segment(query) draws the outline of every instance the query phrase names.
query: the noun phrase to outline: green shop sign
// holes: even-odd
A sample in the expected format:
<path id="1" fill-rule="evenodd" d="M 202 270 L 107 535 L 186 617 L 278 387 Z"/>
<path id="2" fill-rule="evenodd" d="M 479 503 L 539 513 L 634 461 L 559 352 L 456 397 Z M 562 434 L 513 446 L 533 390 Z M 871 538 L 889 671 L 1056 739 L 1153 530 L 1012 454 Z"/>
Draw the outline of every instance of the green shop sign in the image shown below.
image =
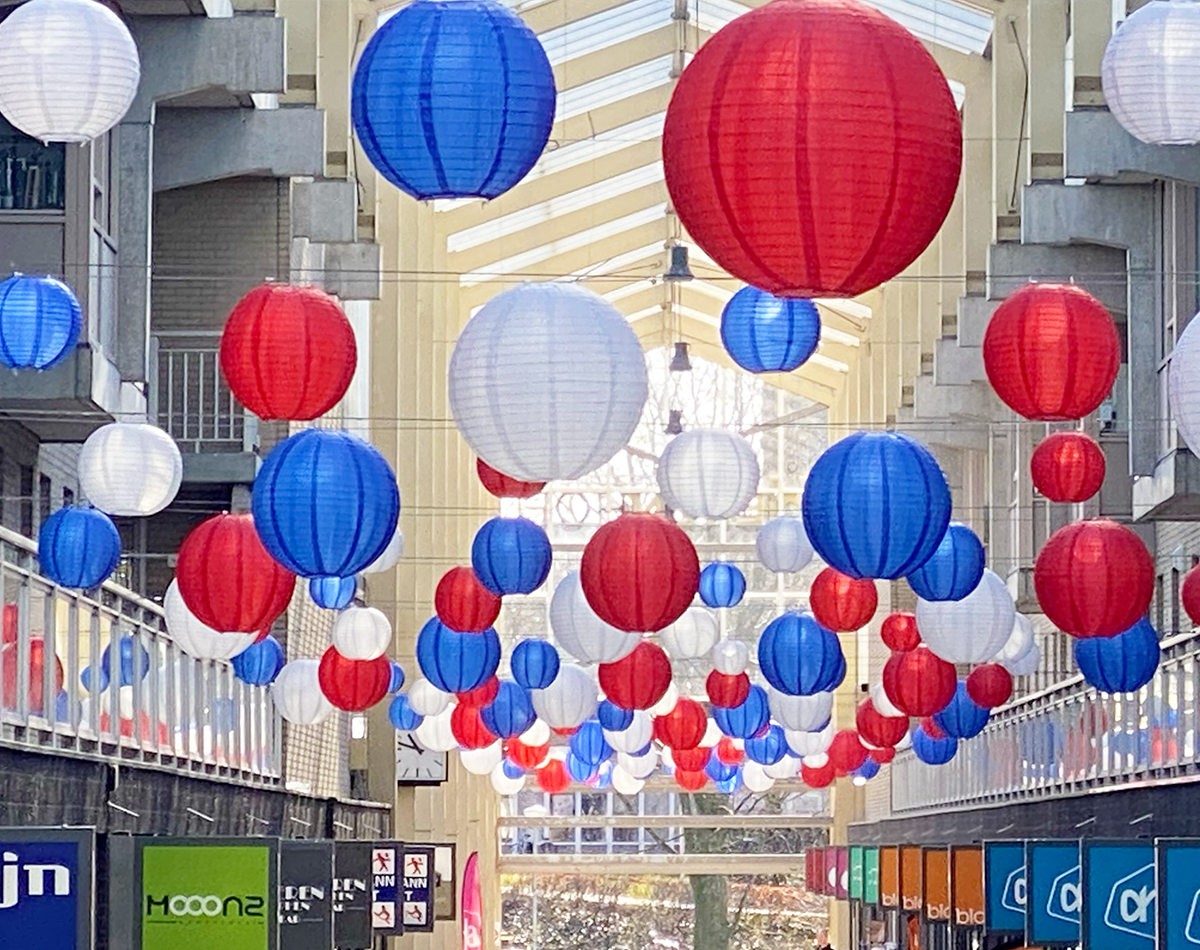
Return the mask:
<path id="1" fill-rule="evenodd" d="M 864 847 L 863 852 L 863 901 L 868 904 L 878 904 L 880 900 L 879 893 L 879 849 L 875 847 Z"/>

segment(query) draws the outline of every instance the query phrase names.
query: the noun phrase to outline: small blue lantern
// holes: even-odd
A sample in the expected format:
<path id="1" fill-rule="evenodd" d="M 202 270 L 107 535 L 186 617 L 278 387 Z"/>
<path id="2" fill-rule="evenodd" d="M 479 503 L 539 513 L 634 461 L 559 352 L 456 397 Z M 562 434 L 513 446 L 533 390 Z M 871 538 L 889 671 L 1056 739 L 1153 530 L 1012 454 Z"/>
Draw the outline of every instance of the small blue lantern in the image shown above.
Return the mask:
<path id="1" fill-rule="evenodd" d="M 720 332 L 723 345 L 730 356 L 739 366 L 753 373 L 793 371 L 807 361 L 818 348 L 821 326 L 818 311 L 812 301 L 806 299 L 777 297 L 756 287 L 745 286 L 726 303 L 721 315 Z"/>
<path id="2" fill-rule="evenodd" d="M 560 657 L 554 646 L 545 640 L 527 639 L 518 643 L 511 654 L 510 665 L 513 677 L 524 689 L 544 689 L 551 685 L 558 674 L 560 667 Z"/>
<path id="3" fill-rule="evenodd" d="M 51 277 L 38 277 L 16 274 L 0 283 L 0 363 L 10 368 L 48 369 L 61 361 L 76 347 L 82 324 L 81 307 L 71 289 L 65 284 Z"/>
<path id="4" fill-rule="evenodd" d="M 745 743 L 745 752 L 748 758 L 763 765 L 773 765 L 781 761 L 788 752 L 788 748 L 783 729 L 778 725 L 772 723 L 764 736 L 748 738 Z"/>
<path id="5" fill-rule="evenodd" d="M 85 589 L 96 587 L 111 575 L 119 563 L 121 551 L 121 542 L 116 526 L 107 515 L 93 508 L 67 507 L 54 512 L 43 524 L 39 533 L 39 560 L 42 571 L 50 580 L 62 587 Z"/>
<path id="6" fill-rule="evenodd" d="M 1136 691 L 1149 682 L 1159 666 L 1161 651 L 1157 635 L 1148 619 L 1144 618 L 1127 630 L 1112 637 L 1091 637 L 1074 640 L 1074 654 L 1077 665 L 1087 682 L 1104 693 L 1126 693 Z"/>
<path id="7" fill-rule="evenodd" d="M 314 577 L 309 580 L 309 590 L 311 598 L 316 605 L 323 608 L 340 610 L 348 606 L 355 596 L 357 589 L 357 578 L 353 576 L 343 578 L 328 576 Z"/>
<path id="8" fill-rule="evenodd" d="M 508 779 L 513 780 L 523 777 L 526 773 L 522 767 L 506 757 L 502 762 L 502 769 L 503 773 Z"/>
<path id="9" fill-rule="evenodd" d="M 736 769 L 734 775 L 727 780 L 715 783 L 718 791 L 724 794 L 734 794 L 738 789 L 742 787 L 743 782 L 741 769 Z"/>
<path id="10" fill-rule="evenodd" d="M 495 673 L 499 665 L 501 648 L 498 635 L 492 627 L 481 633 L 460 633 L 444 625 L 437 617 L 432 617 L 422 628 L 417 637 L 416 658 L 423 675 L 437 689 L 450 693 L 466 692 L 481 686 Z"/>
<path id="11" fill-rule="evenodd" d="M 740 569 L 731 563 L 718 561 L 706 565 L 701 572 L 699 582 L 699 593 L 702 600 L 707 606 L 714 608 L 726 608 L 736 606 L 743 598 L 746 588 L 745 576 Z"/>
<path id="12" fill-rule="evenodd" d="M 279 641 L 271 635 L 251 645 L 230 661 L 236 677 L 251 686 L 266 686 L 274 681 L 286 662 L 286 655 Z"/>
<path id="13" fill-rule="evenodd" d="M 572 779 L 580 783 L 586 783 L 598 773 L 598 763 L 591 763 L 582 759 L 572 751 L 566 757 L 566 768 Z"/>
<path id="14" fill-rule="evenodd" d="M 480 710 L 480 717 L 485 727 L 494 735 L 500 738 L 509 738 L 523 734 L 533 725 L 537 718 L 529 695 L 526 689 L 518 683 L 510 681 L 501 681 L 496 695 L 492 702 Z"/>
<path id="15" fill-rule="evenodd" d="M 722 782 L 727 782 L 736 777 L 739 769 L 735 766 L 725 764 L 713 754 L 710 758 L 704 769 L 705 772 L 711 780 L 719 786 Z"/>
<path id="16" fill-rule="evenodd" d="M 607 700 L 602 700 L 598 706 L 597 717 L 603 729 L 612 732 L 620 732 L 628 728 L 634 720 L 634 711 L 624 709 Z"/>
<path id="17" fill-rule="evenodd" d="M 852 773 L 853 777 L 866 781 L 875 777 L 880 772 L 881 765 L 869 756 L 860 767 Z"/>
<path id="18" fill-rule="evenodd" d="M 414 711 L 409 703 L 407 696 L 403 695 L 396 695 L 390 704 L 388 712 L 390 722 L 399 731 L 413 731 L 423 722 L 424 717 Z"/>
<path id="19" fill-rule="evenodd" d="M 378 28 L 363 52 L 353 78 L 351 106 L 355 131 L 371 163 L 390 182 L 417 199 L 476 197 L 492 199 L 513 187 L 528 173 L 544 150 L 554 119 L 557 92 L 549 60 L 535 34 L 508 8 L 490 0 L 427 0 L 405 7 Z"/>
<path id="20" fill-rule="evenodd" d="M 932 717 L 937 726 L 949 737 L 959 739 L 967 739 L 975 737 L 983 730 L 990 718 L 990 711 L 976 704 L 968 694 L 965 680 L 958 680 L 955 694 L 947 706 Z"/>
<path id="21" fill-rule="evenodd" d="M 959 522 L 951 522 L 941 542 L 927 561 L 907 578 L 917 596 L 927 601 L 957 601 L 963 599 L 978 586 L 985 568 L 985 552 L 981 541 L 969 527 Z"/>
<path id="22" fill-rule="evenodd" d="M 823 626 L 809 613 L 790 611 L 768 623 L 759 640 L 758 655 L 760 670 L 774 688 L 788 695 L 810 695 L 831 690 L 841 683 L 846 671 L 845 659 L 837 636 Z"/>
<path id="23" fill-rule="evenodd" d="M 713 707 L 713 717 L 718 727 L 724 735 L 734 738 L 749 739 L 758 733 L 769 721 L 770 714 L 767 693 L 762 687 L 753 684 L 746 699 L 741 705 L 730 708 Z M 714 778 L 714 782 L 722 780 Z"/>
<path id="24" fill-rule="evenodd" d="M 582 761 L 594 766 L 607 759 L 612 755 L 613 750 L 604 737 L 601 725 L 597 720 L 590 720 L 583 723 L 570 739 L 570 746 L 573 754 Z"/>
<path id="25" fill-rule="evenodd" d="M 136 679 L 145 679 L 150 669 L 150 653 L 131 635 L 125 635 L 120 638 L 116 645 L 119 658 L 119 677 L 118 686 L 132 686 Z M 114 644 L 110 644 L 102 653 L 101 662 L 101 682 L 111 681 L 112 670 L 111 657 Z"/>
<path id="26" fill-rule="evenodd" d="M 929 765 L 943 765 L 950 761 L 956 753 L 958 748 L 958 739 L 948 735 L 939 739 L 929 736 L 920 725 L 912 734 L 912 747 L 918 759 Z"/>
<path id="27" fill-rule="evenodd" d="M 391 661 L 391 678 L 389 683 L 388 692 L 392 694 L 398 693 L 403 687 L 406 680 L 406 674 L 399 662 Z"/>
<path id="28" fill-rule="evenodd" d="M 84 689 L 88 692 L 102 692 L 107 689 L 110 683 L 110 675 L 105 669 L 101 668 L 96 676 L 96 667 L 93 665 L 89 665 L 80 672 L 81 683 Z M 93 687 L 93 679 L 94 675 L 98 681 L 96 685 L 98 688 Z"/>
<path id="29" fill-rule="evenodd" d="M 496 517 L 486 522 L 475 535 L 472 546 L 472 566 L 481 583 L 495 595 L 527 594 L 537 589 L 547 579 L 552 561 L 551 544 L 545 531 L 529 519 Z"/>
<path id="30" fill-rule="evenodd" d="M 599 790 L 603 790 L 611 785 L 611 775 L 613 764 L 610 760 L 601 763 L 594 776 L 587 782 L 590 786 Z"/>

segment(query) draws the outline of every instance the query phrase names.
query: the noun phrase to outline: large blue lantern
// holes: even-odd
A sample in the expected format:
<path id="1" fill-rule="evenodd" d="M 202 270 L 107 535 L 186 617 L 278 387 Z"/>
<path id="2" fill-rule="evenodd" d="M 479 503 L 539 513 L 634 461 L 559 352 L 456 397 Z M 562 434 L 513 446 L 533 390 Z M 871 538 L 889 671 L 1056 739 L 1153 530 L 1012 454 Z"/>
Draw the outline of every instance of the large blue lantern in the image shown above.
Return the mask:
<path id="1" fill-rule="evenodd" d="M 741 570 L 732 563 L 718 561 L 706 565 L 700 573 L 699 584 L 699 593 L 702 600 L 707 606 L 715 608 L 726 608 L 736 606 L 743 598 L 746 588 L 746 579 Z"/>
<path id="2" fill-rule="evenodd" d="M 353 576 L 342 578 L 330 576 L 312 577 L 309 582 L 309 590 L 311 598 L 318 607 L 340 610 L 348 606 L 353 599 L 357 590 L 357 578 Z"/>
<path id="3" fill-rule="evenodd" d="M 767 693 L 762 687 L 753 684 L 746 699 L 741 705 L 729 708 L 714 707 L 712 711 L 715 722 L 724 735 L 734 738 L 749 739 L 758 733 L 769 721 L 770 716 Z M 714 782 L 722 780 L 714 778 Z"/>
<path id="4" fill-rule="evenodd" d="M 390 704 L 388 712 L 390 722 L 397 730 L 406 731 L 413 731 L 423 722 L 424 717 L 414 711 L 409 703 L 407 696 L 403 695 L 396 695 Z"/>
<path id="5" fill-rule="evenodd" d="M 831 690 L 841 683 L 846 673 L 846 662 L 837 636 L 820 624 L 810 613 L 789 612 L 771 621 L 760 636 L 758 647 L 759 667 L 771 686 L 788 696 L 810 695 Z"/>
<path id="6" fill-rule="evenodd" d="M 549 59 L 534 33 L 508 8 L 490 0 L 421 0 L 400 10 L 375 32 L 361 56 L 352 84 L 352 116 L 356 133 L 372 165 L 390 182 L 417 199 L 477 197 L 491 199 L 507 191 L 524 178 L 542 153 L 554 122 L 556 89 Z"/>
<path id="7" fill-rule="evenodd" d="M 377 448 L 349 433 L 309 428 L 282 441 L 270 452 L 253 484 L 252 512 L 256 531 L 270 555 L 295 574 L 306 577 L 349 578 L 374 562 L 386 550 L 394 535 L 400 509 L 399 492 L 393 472 Z"/>
<path id="8" fill-rule="evenodd" d="M 1112 637 L 1094 637 L 1075 639 L 1074 654 L 1077 665 L 1087 682 L 1104 693 L 1128 693 L 1139 689 L 1150 681 L 1159 665 L 1161 652 L 1157 634 L 1148 620 L 1144 618 L 1127 630 Z"/>
<path id="9" fill-rule="evenodd" d="M 730 356 L 739 366 L 753 373 L 776 372 L 790 372 L 806 362 L 818 348 L 821 326 L 817 308 L 810 300 L 794 298 L 780 298 L 758 288 L 746 286 L 733 295 L 722 310 L 720 330 L 723 345 Z"/>
<path id="10" fill-rule="evenodd" d="M 15 274 L 0 283 L 0 363 L 10 368 L 46 369 L 62 361 L 76 346 L 82 324 L 81 308 L 74 294 L 67 285 L 51 277 L 38 277 Z"/>
<path id="11" fill-rule="evenodd" d="M 582 761 L 592 766 L 597 766 L 612 755 L 613 751 L 604 736 L 601 724 L 596 720 L 589 720 L 581 725 L 570 739 L 570 746 L 572 753 Z"/>
<path id="12" fill-rule="evenodd" d="M 958 522 L 951 522 L 934 552 L 923 565 L 908 575 L 908 582 L 917 596 L 927 601 L 961 601 L 978 586 L 985 568 L 985 552 L 982 542 L 968 526 Z"/>
<path id="13" fill-rule="evenodd" d="M 912 747 L 918 759 L 929 765 L 943 765 L 950 761 L 956 753 L 958 748 L 958 739 L 948 735 L 943 738 L 934 738 L 928 735 L 921 726 L 912 732 Z"/>
<path id="14" fill-rule="evenodd" d="M 422 674 L 437 689 L 450 693 L 468 692 L 482 685 L 495 673 L 499 665 L 501 648 L 499 638 L 493 627 L 481 633 L 462 633 L 452 630 L 434 616 L 423 626 L 417 637 L 416 656 Z"/>
<path id="15" fill-rule="evenodd" d="M 553 645 L 544 640 L 527 639 L 518 643 L 511 653 L 510 664 L 513 677 L 524 689 L 544 689 L 551 685 L 558 674 L 560 666 L 560 657 Z"/>
<path id="16" fill-rule="evenodd" d="M 286 662 L 285 652 L 277 639 L 269 635 L 262 640 L 252 644 L 230 661 L 237 678 L 252 686 L 266 686 L 274 681 Z"/>
<path id="17" fill-rule="evenodd" d="M 496 517 L 485 523 L 476 533 L 472 546 L 472 566 L 481 583 L 495 595 L 527 594 L 538 588 L 548 576 L 552 560 L 551 544 L 545 531 L 529 519 Z"/>
<path id="18" fill-rule="evenodd" d="M 501 681 L 495 697 L 492 702 L 480 710 L 480 717 L 485 727 L 493 734 L 501 738 L 508 738 L 521 735 L 533 725 L 537 717 L 527 690 L 517 683 L 509 681 Z"/>
<path id="19" fill-rule="evenodd" d="M 54 512 L 43 524 L 40 530 L 38 556 L 42 571 L 53 582 L 63 587 L 85 589 L 97 586 L 112 574 L 120 560 L 120 538 L 116 526 L 107 515 L 93 508 L 67 507 Z"/>
<path id="20" fill-rule="evenodd" d="M 929 450 L 914 439 L 896 432 L 857 432 L 827 449 L 817 460 L 808 475 L 801 510 L 808 538 L 819 555 L 830 565 L 853 578 L 894 579 L 916 571 L 932 555 L 945 535 L 951 512 L 951 495 L 945 477 Z"/>
<path id="21" fill-rule="evenodd" d="M 745 743 L 745 753 L 748 758 L 763 765 L 773 765 L 781 761 L 788 752 L 788 748 L 783 730 L 779 725 L 771 724 L 764 736 L 748 738 Z"/>
<path id="22" fill-rule="evenodd" d="M 968 694 L 965 680 L 958 680 L 955 694 L 947 706 L 932 716 L 937 726 L 949 737 L 957 739 L 967 739 L 975 737 L 983 730 L 990 718 L 990 711 L 976 704 Z"/>

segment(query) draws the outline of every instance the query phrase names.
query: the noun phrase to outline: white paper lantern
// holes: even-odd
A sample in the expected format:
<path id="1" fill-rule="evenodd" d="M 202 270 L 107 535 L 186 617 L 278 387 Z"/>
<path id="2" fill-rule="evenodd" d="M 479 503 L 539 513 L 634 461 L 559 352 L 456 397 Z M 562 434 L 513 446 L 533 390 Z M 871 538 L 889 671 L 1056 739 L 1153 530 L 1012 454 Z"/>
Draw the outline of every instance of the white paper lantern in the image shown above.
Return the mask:
<path id="1" fill-rule="evenodd" d="M 1101 65 L 1102 87 L 1110 112 L 1129 133 L 1143 142 L 1154 145 L 1191 145 L 1200 142 L 1200 102 L 1195 94 L 1200 82 L 1200 6 L 1189 0 L 1157 1 L 1146 4 L 1128 17 L 1111 37 Z"/>
<path id="2" fill-rule="evenodd" d="M 705 733 L 699 744 L 700 747 L 708 748 L 712 748 L 718 745 L 724 736 L 719 727 L 713 718 L 709 717 L 707 721 Z"/>
<path id="3" fill-rule="evenodd" d="M 539 719 L 534 722 L 532 726 L 519 736 L 519 741 L 526 745 L 536 747 L 549 742 L 551 735 L 550 727 L 543 721 Z"/>
<path id="4" fill-rule="evenodd" d="M 823 768 L 829 763 L 829 758 L 827 754 L 823 753 L 812 754 L 802 757 L 802 764 L 812 768 L 818 769 Z"/>
<path id="5" fill-rule="evenodd" d="M 555 640 L 563 650 L 582 663 L 610 663 L 627 656 L 641 640 L 640 634 L 622 631 L 601 620 L 588 604 L 582 588 L 578 571 L 571 571 L 563 577 L 555 589 L 549 608 L 549 618 Z"/>
<path id="6" fill-rule="evenodd" d="M 814 551 L 808 539 L 802 520 L 798 517 L 784 516 L 768 521 L 758 530 L 756 538 L 756 550 L 759 561 L 770 570 L 776 573 L 794 573 L 804 568 L 812 559 Z"/>
<path id="7" fill-rule="evenodd" d="M 742 767 L 742 782 L 748 790 L 755 793 L 764 793 L 770 790 L 774 785 L 776 780 L 768 775 L 764 766 L 754 760 L 747 760 Z"/>
<path id="8" fill-rule="evenodd" d="M 786 755 L 776 763 L 763 767 L 767 776 L 773 779 L 785 779 L 794 777 L 798 774 L 801 760 L 790 755 Z"/>
<path id="9" fill-rule="evenodd" d="M 137 92 L 140 76 L 138 49 L 127 27 L 114 12 L 94 0 L 29 0 L 0 24 L 0 111 L 10 123 L 32 137 L 45 142 L 87 142 L 114 127 L 126 114 Z"/>
<path id="10" fill-rule="evenodd" d="M 237 632 L 229 633 L 219 632 L 207 626 L 192 613 L 184 601 L 176 581 L 172 579 L 164 596 L 163 607 L 169 633 L 172 639 L 183 652 L 198 659 L 229 660 L 241 653 L 255 642 L 258 634 Z"/>
<path id="11" fill-rule="evenodd" d="M 749 663 L 749 651 L 747 645 L 739 641 L 726 639 L 720 641 L 712 648 L 711 657 L 715 669 L 723 675 L 736 675 L 745 671 Z"/>
<path id="12" fill-rule="evenodd" d="M 773 718 L 787 729 L 800 732 L 808 732 L 821 729 L 829 722 L 832 712 L 833 696 L 831 692 L 820 692 L 806 696 L 789 696 L 768 685 L 767 691 L 770 710 Z"/>
<path id="13" fill-rule="evenodd" d="M 418 679 L 412 683 L 407 693 L 410 708 L 420 716 L 436 716 L 442 713 L 449 705 L 452 699 L 451 695 L 436 688 L 428 680 Z"/>
<path id="14" fill-rule="evenodd" d="M 588 673 L 579 666 L 572 664 L 563 664 L 557 677 L 547 688 L 530 691 L 535 712 L 550 727 L 560 729 L 577 727 L 595 715 L 598 703 L 598 688 Z"/>
<path id="15" fill-rule="evenodd" d="M 897 708 L 890 700 L 881 682 L 873 685 L 869 691 L 870 700 L 875 710 L 885 717 L 899 718 L 907 715 Z"/>
<path id="16" fill-rule="evenodd" d="M 1004 581 L 992 571 L 985 570 L 979 583 L 970 594 L 958 601 L 927 601 L 919 598 L 916 607 L 917 626 L 923 640 L 933 653 L 951 663 L 981 663 L 990 660 L 1005 644 L 1012 632 L 1016 614 L 1013 600 Z"/>
<path id="17" fill-rule="evenodd" d="M 717 619 L 713 612 L 703 607 L 695 606 L 688 608 L 680 618 L 660 631 L 659 636 L 664 648 L 672 658 L 680 660 L 702 657 L 710 652 L 719 638 L 719 627 Z"/>
<path id="18" fill-rule="evenodd" d="M 665 716 L 670 714 L 675 708 L 679 701 L 680 696 L 678 688 L 672 680 L 660 700 L 649 709 L 649 713 L 652 717 Z"/>
<path id="19" fill-rule="evenodd" d="M 1194 316 L 1177 340 L 1171 355 L 1169 374 L 1169 398 L 1171 413 L 1180 434 L 1193 454 L 1200 455 L 1200 319 Z"/>
<path id="20" fill-rule="evenodd" d="M 498 741 L 479 749 L 464 749 L 459 752 L 460 760 L 466 771 L 478 775 L 489 775 L 497 765 L 501 764 L 503 758 L 502 743 Z"/>
<path id="21" fill-rule="evenodd" d="M 912 742 L 912 729 L 909 730 L 894 747 L 895 751 L 899 752 L 911 748 Z"/>
<path id="22" fill-rule="evenodd" d="M 611 747 L 618 752 L 630 754 L 638 753 L 650 743 L 653 736 L 653 725 L 651 719 L 644 710 L 634 710 L 633 720 L 626 729 L 618 731 L 603 730 L 603 735 Z"/>
<path id="23" fill-rule="evenodd" d="M 664 770 L 674 769 L 676 767 L 673 756 L 673 750 L 664 746 L 660 752 L 660 761 Z"/>
<path id="24" fill-rule="evenodd" d="M 657 480 L 661 496 L 667 506 L 693 518 L 727 519 L 741 513 L 756 496 L 759 480 L 759 465 L 754 450 L 745 439 L 734 433 L 713 429 L 695 429 L 680 434 L 670 441 L 660 457 L 657 468 Z"/>
<path id="25" fill-rule="evenodd" d="M 333 707 L 320 688 L 319 677 L 319 659 L 297 659 L 286 663 L 270 687 L 273 700 L 282 718 L 295 725 L 315 725 L 325 720 L 333 711 Z"/>
<path id="26" fill-rule="evenodd" d="M 392 568 L 403 555 L 405 545 L 404 534 L 398 525 L 392 538 L 388 545 L 376 560 L 363 569 L 361 573 L 368 574 L 381 573 Z"/>
<path id="27" fill-rule="evenodd" d="M 418 743 L 427 750 L 437 752 L 449 752 L 458 748 L 458 742 L 452 731 L 452 715 L 456 704 L 451 704 L 436 716 L 426 716 L 415 730 L 415 736 Z"/>
<path id="28" fill-rule="evenodd" d="M 503 761 L 491 771 L 491 783 L 496 793 L 502 796 L 514 795 L 522 791 L 526 783 L 526 775 L 521 775 L 514 779 L 505 774 Z"/>
<path id="29" fill-rule="evenodd" d="M 1034 639 L 1034 632 L 1030 621 L 1024 614 L 1016 613 L 1012 632 L 1002 648 L 996 653 L 994 658 L 996 662 L 1004 663 L 1019 658 L 1028 650 Z"/>
<path id="30" fill-rule="evenodd" d="M 617 752 L 617 765 L 624 770 L 631 776 L 637 779 L 644 779 L 649 778 L 657 767 L 659 759 L 658 755 L 652 747 L 643 756 L 636 756 L 621 752 Z"/>
<path id="31" fill-rule="evenodd" d="M 1034 674 L 1040 665 L 1041 658 L 1040 649 L 1034 641 L 1029 646 L 1026 651 L 1019 656 L 1002 664 L 1012 676 L 1022 676 Z"/>
<path id="32" fill-rule="evenodd" d="M 175 498 L 181 485 L 183 465 L 180 451 L 171 436 L 157 427 L 145 424 L 114 422 L 96 429 L 84 443 L 79 455 L 77 467 L 81 490 L 95 507 L 111 515 L 131 517 L 150 516 L 166 508 Z"/>
<path id="33" fill-rule="evenodd" d="M 348 659 L 359 660 L 372 660 L 385 655 L 392 642 L 392 627 L 386 616 L 374 607 L 349 607 L 339 614 L 331 634 L 332 643 L 339 654 Z"/>
<path id="34" fill-rule="evenodd" d="M 602 466 L 626 445 L 640 419 L 647 396 L 647 372 L 639 339 L 622 314 L 603 298 L 575 283 L 526 283 L 497 295 L 472 317 L 458 338 L 449 366 L 449 399 L 456 425 L 471 448 L 489 465 L 510 477 L 533 482 L 577 478 Z"/>
<path id="35" fill-rule="evenodd" d="M 618 793 L 625 796 L 635 795 L 642 791 L 645 784 L 643 780 L 633 777 L 620 766 L 616 766 L 612 770 L 610 777 L 612 788 Z"/>
<path id="36" fill-rule="evenodd" d="M 823 729 L 815 732 L 785 730 L 785 739 L 790 749 L 796 754 L 805 758 L 826 752 L 831 745 L 834 737 L 834 728 L 832 722 Z"/>

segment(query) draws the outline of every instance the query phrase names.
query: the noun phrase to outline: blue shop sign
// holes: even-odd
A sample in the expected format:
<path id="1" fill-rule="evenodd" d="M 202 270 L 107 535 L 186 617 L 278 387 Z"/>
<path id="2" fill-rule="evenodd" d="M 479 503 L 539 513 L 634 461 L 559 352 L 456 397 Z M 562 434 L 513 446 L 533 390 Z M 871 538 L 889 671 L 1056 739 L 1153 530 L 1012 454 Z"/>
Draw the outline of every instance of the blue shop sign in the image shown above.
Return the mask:
<path id="1" fill-rule="evenodd" d="M 1027 841 L 1025 863 L 1028 903 L 1026 938 L 1028 946 L 1048 947 L 1077 945 L 1080 939 L 1080 917 L 1083 895 L 1080 877 L 1080 849 L 1078 840 L 1057 841 Z"/>
<path id="2" fill-rule="evenodd" d="M 92 950 L 93 868 L 94 833 L 89 830 L 24 829 L 0 827 L 0 947 L 36 947 L 40 950 Z"/>
<path id="3" fill-rule="evenodd" d="M 1164 838 L 1155 840 L 1156 858 L 1156 888 L 1158 897 L 1157 934 L 1157 946 L 1162 950 L 1195 950 L 1200 944 L 1200 839 L 1174 839 Z"/>
<path id="4" fill-rule="evenodd" d="M 984 842 L 985 916 L 985 930 L 990 933 L 1023 934 L 1025 929 L 1026 901 L 1024 850 L 1024 842 L 1004 842 Z"/>
<path id="5" fill-rule="evenodd" d="M 1157 915 L 1154 854 L 1153 845 L 1148 842 L 1085 841 L 1081 847 L 1083 891 L 1083 911 L 1081 921 L 1081 939 L 1083 950 L 1154 950 Z"/>

